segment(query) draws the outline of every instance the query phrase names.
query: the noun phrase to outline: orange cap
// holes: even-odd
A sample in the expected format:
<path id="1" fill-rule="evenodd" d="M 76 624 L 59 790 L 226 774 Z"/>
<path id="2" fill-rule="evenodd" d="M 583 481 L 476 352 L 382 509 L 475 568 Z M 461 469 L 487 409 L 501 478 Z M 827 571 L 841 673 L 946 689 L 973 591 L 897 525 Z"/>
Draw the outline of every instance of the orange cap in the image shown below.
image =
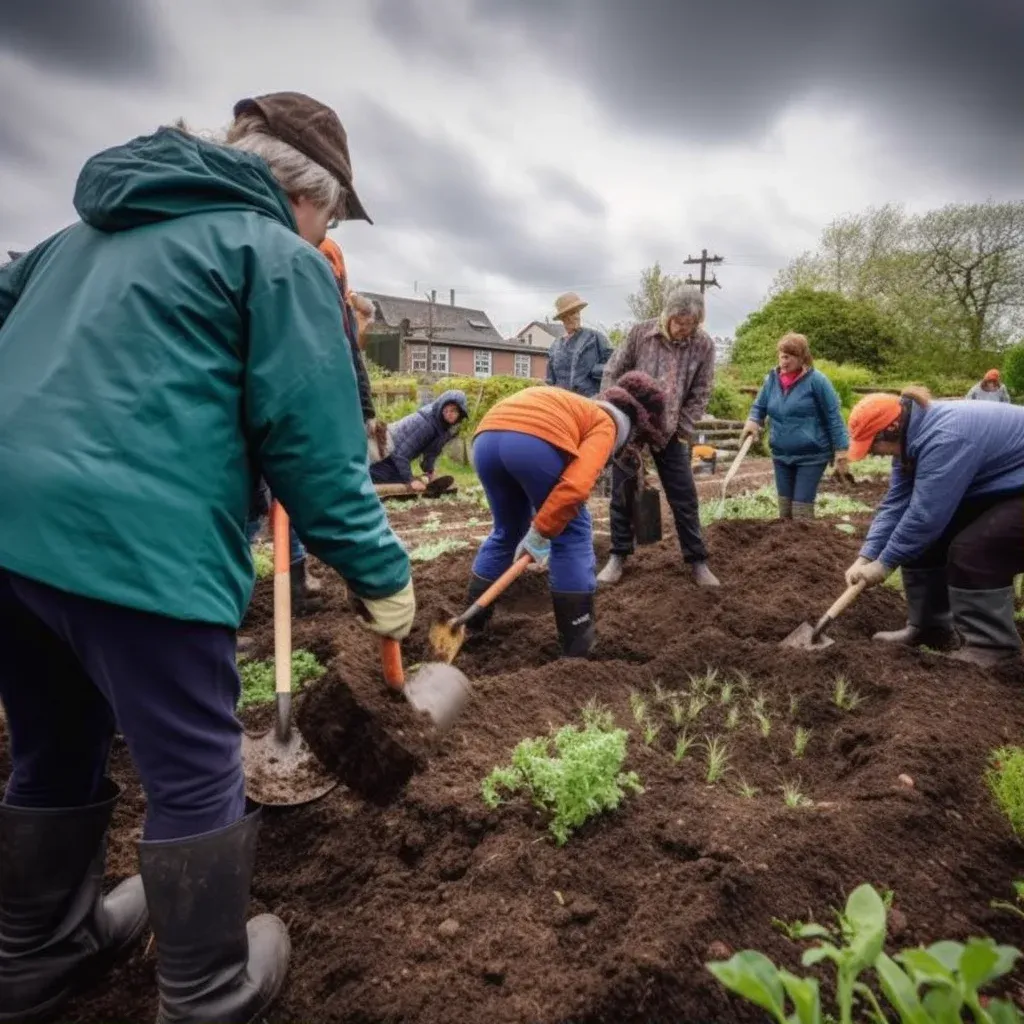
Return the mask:
<path id="1" fill-rule="evenodd" d="M 850 461 L 858 461 L 866 456 L 877 435 L 898 421 L 901 413 L 900 398 L 889 394 L 876 393 L 867 395 L 858 402 L 851 411 L 848 423 L 848 431 L 850 438 L 848 457 Z"/>
<path id="2" fill-rule="evenodd" d="M 1000 381 L 1000 371 L 997 369 L 991 369 L 985 373 L 984 378 L 985 381 Z"/>

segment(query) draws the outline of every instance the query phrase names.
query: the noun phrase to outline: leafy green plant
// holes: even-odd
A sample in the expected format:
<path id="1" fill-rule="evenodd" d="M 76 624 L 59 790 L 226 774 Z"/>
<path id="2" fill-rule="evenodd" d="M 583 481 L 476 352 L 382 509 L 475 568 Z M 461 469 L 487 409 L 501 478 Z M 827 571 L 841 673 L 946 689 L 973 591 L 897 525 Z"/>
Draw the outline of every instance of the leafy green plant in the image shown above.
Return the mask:
<path id="1" fill-rule="evenodd" d="M 644 725 L 643 733 L 645 746 L 652 746 L 660 733 L 660 726 L 649 722 Z"/>
<path id="2" fill-rule="evenodd" d="M 673 755 L 673 759 L 677 763 L 685 759 L 693 745 L 694 741 L 685 730 L 678 736 Z"/>
<path id="3" fill-rule="evenodd" d="M 754 799 L 760 792 L 758 788 L 741 779 L 737 788 L 738 795 L 746 799 Z"/>
<path id="4" fill-rule="evenodd" d="M 767 739 L 770 737 L 772 729 L 772 719 L 766 714 L 755 712 L 754 717 L 758 725 L 759 730 L 763 738 Z"/>
<path id="5" fill-rule="evenodd" d="M 720 781 L 729 769 L 729 755 L 727 745 L 718 737 L 706 738 L 705 748 L 706 754 L 706 780 L 710 785 Z"/>
<path id="6" fill-rule="evenodd" d="M 630 695 L 629 700 L 630 706 L 635 722 L 639 725 L 643 725 L 647 718 L 647 706 L 645 700 L 639 692 L 634 691 Z"/>
<path id="7" fill-rule="evenodd" d="M 677 696 L 673 695 L 669 702 L 669 706 L 670 714 L 673 725 L 677 728 L 681 727 L 686 720 L 686 709 Z"/>
<path id="8" fill-rule="evenodd" d="M 835 972 L 835 1006 L 824 1008 L 818 979 L 802 978 L 776 967 L 765 955 L 753 950 L 740 951 L 727 961 L 708 962 L 707 968 L 725 988 L 766 1011 L 779 1024 L 819 1024 L 830 1019 L 843 1024 L 853 1024 L 855 1007 L 877 1023 L 891 1020 L 872 989 L 860 976 L 871 970 L 883 997 L 902 1024 L 950 1024 L 961 1021 L 963 1010 L 968 1010 L 976 1024 L 1019 1024 L 1024 1018 L 1011 1002 L 995 999 L 982 1000 L 981 989 L 1011 972 L 1021 953 L 1013 947 L 996 945 L 993 940 L 972 938 L 965 943 L 943 941 L 926 948 L 907 949 L 891 958 L 884 952 L 887 912 L 884 900 L 872 886 L 864 883 L 850 894 L 840 920 L 839 936 L 819 924 L 785 925 L 786 931 L 792 938 L 817 942 L 801 956 L 804 968 L 830 962 Z"/>
<path id="9" fill-rule="evenodd" d="M 730 682 L 726 682 L 721 685 L 719 696 L 719 700 L 722 705 L 729 705 L 732 700 L 734 692 L 734 684 Z"/>
<path id="10" fill-rule="evenodd" d="M 803 757 L 812 734 L 812 730 L 798 725 L 794 732 L 792 753 L 794 757 L 799 758 Z"/>
<path id="11" fill-rule="evenodd" d="M 795 783 L 788 782 L 783 784 L 780 788 L 782 792 L 785 805 L 790 808 L 799 808 L 811 806 L 813 802 L 808 798 L 802 794 L 799 788 L 799 782 Z"/>
<path id="12" fill-rule="evenodd" d="M 766 486 L 751 494 L 728 498 L 723 502 L 718 498 L 700 504 L 700 517 L 702 525 L 707 526 L 719 518 L 749 520 L 772 520 L 778 518 L 778 503 L 777 494 L 773 486 Z M 815 505 L 817 516 L 824 518 L 845 515 L 861 514 L 871 512 L 870 506 L 843 494 L 823 491 L 818 494 Z"/>
<path id="13" fill-rule="evenodd" d="M 624 730 L 612 728 L 607 713 L 584 711 L 582 729 L 574 725 L 563 726 L 550 736 L 522 740 L 514 749 L 509 767 L 494 769 L 481 785 L 482 798 L 489 807 L 495 808 L 502 802 L 501 789 L 513 794 L 525 789 L 535 805 L 550 813 L 549 829 L 559 847 L 567 842 L 572 832 L 594 815 L 618 807 L 627 792 L 642 793 L 644 788 L 635 772 L 622 772 L 627 750 L 628 733 Z"/>
<path id="14" fill-rule="evenodd" d="M 239 662 L 238 669 L 241 682 L 241 692 L 238 704 L 239 709 L 256 704 L 272 701 L 275 695 L 275 664 L 273 659 L 265 660 L 252 660 L 246 659 Z M 305 683 L 323 676 L 326 670 L 311 652 L 303 650 L 297 650 L 292 653 L 291 664 L 291 681 L 293 692 L 299 690 Z"/>
<path id="15" fill-rule="evenodd" d="M 409 559 L 413 562 L 427 562 L 432 561 L 448 553 L 469 547 L 469 542 L 449 537 L 419 545 L 409 552 Z"/>
<path id="16" fill-rule="evenodd" d="M 845 676 L 840 675 L 834 680 L 833 697 L 833 703 L 843 711 L 854 711 L 863 701 L 863 697 L 851 687 Z"/>
<path id="17" fill-rule="evenodd" d="M 268 545 L 256 544 L 251 547 L 252 557 L 255 573 L 257 579 L 264 579 L 272 577 L 274 573 L 273 551 Z"/>
<path id="18" fill-rule="evenodd" d="M 1011 903 L 1003 900 L 992 900 L 989 905 L 992 909 L 996 909 L 1008 911 L 1024 919 L 1024 880 L 1016 880 L 1012 883 L 1015 895 L 1015 903 Z"/>
<path id="19" fill-rule="evenodd" d="M 693 694 L 689 699 L 687 707 L 687 718 L 691 721 L 695 721 L 709 704 L 707 698 L 699 694 Z"/>
<path id="20" fill-rule="evenodd" d="M 738 728 L 740 724 L 740 718 L 741 714 L 740 709 L 737 705 L 733 705 L 729 709 L 726 719 L 726 728 L 730 730 L 734 730 Z"/>
<path id="21" fill-rule="evenodd" d="M 1018 839 L 1024 839 L 1024 748 L 1016 746 L 1004 746 L 991 752 L 985 776 L 986 782 L 998 807 L 1007 819 Z"/>

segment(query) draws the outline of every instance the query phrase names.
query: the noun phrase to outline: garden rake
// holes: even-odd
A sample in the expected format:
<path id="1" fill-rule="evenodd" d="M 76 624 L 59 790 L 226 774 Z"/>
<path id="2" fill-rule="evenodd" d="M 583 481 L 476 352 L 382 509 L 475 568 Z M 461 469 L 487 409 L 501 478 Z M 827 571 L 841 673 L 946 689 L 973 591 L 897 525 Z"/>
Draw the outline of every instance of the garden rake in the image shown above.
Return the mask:
<path id="1" fill-rule="evenodd" d="M 273 728 L 261 736 L 253 736 L 246 732 L 242 736 L 242 757 L 248 796 L 258 803 L 273 806 L 292 806 L 305 804 L 323 797 L 338 784 L 317 760 L 292 722 L 291 707 L 291 586 L 288 515 L 276 500 L 271 510 L 274 559 L 274 651 L 275 673 L 275 722 Z"/>

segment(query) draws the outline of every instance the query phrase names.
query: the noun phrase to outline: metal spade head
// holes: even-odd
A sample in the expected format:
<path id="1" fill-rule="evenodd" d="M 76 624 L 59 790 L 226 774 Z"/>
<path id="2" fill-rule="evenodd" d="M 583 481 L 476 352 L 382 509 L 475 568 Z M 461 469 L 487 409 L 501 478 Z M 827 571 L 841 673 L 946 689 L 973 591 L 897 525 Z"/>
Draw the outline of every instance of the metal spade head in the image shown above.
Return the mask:
<path id="1" fill-rule="evenodd" d="M 786 637 L 779 645 L 782 646 L 807 650 L 820 650 L 830 647 L 835 641 L 822 631 L 818 631 L 809 622 L 804 622 Z"/>
<path id="2" fill-rule="evenodd" d="M 461 712 L 470 694 L 470 684 L 468 679 L 460 670 L 449 664 L 434 662 L 425 664 L 403 685 L 404 696 L 417 711 L 428 714 L 439 729 L 444 730 L 448 729 Z"/>
<path id="3" fill-rule="evenodd" d="M 242 733 L 242 757 L 248 796 L 258 803 L 270 806 L 293 806 L 312 802 L 324 796 L 338 785 L 338 780 L 329 774 L 315 757 L 297 730 L 289 727 L 281 736 L 281 730 L 277 726 L 259 737 Z"/>

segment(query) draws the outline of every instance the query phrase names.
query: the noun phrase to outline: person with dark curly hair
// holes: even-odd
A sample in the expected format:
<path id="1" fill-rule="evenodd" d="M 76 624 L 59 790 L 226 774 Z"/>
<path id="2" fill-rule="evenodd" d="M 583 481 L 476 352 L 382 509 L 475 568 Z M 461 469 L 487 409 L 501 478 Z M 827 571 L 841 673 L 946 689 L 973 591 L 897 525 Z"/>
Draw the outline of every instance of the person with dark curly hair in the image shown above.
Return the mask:
<path id="1" fill-rule="evenodd" d="M 471 604 L 522 554 L 529 554 L 538 565 L 548 566 L 556 624 L 564 656 L 585 657 L 595 644 L 594 597 L 597 581 L 590 515 L 585 504 L 599 476 L 614 455 L 633 445 L 663 445 L 664 393 L 650 376 L 633 371 L 593 399 L 557 388 L 529 388 L 499 402 L 482 419 L 475 435 L 472 457 L 494 517 L 493 530 L 481 547 L 474 562 L 468 595 Z M 491 616 L 492 605 L 468 623 L 470 630 L 480 630 Z"/>

